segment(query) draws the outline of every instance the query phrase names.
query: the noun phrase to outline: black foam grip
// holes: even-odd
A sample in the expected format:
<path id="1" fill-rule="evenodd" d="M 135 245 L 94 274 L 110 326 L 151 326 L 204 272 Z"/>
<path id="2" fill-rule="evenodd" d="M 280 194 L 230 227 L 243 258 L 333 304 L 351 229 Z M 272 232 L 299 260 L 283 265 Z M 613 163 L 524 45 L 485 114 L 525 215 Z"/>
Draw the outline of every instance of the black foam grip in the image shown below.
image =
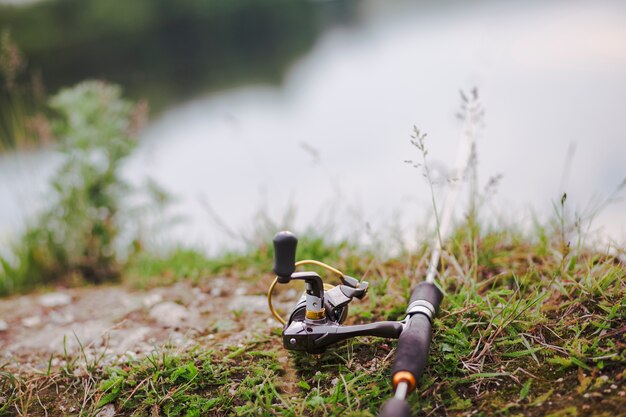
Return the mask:
<path id="1" fill-rule="evenodd" d="M 417 313 L 412 316 L 406 325 L 399 338 L 397 347 L 395 363 L 392 372 L 395 376 L 396 372 L 405 371 L 410 372 L 417 383 L 420 379 L 427 363 L 428 352 L 431 340 L 431 323 L 429 319 L 426 315 Z"/>
<path id="2" fill-rule="evenodd" d="M 279 278 L 282 277 L 290 277 L 295 271 L 295 259 L 297 244 L 297 237 L 292 233 L 287 231 L 283 231 L 276 234 L 273 240 L 274 250 L 274 261 L 273 270 Z"/>
<path id="3" fill-rule="evenodd" d="M 380 412 L 379 417 L 411 417 L 411 410 L 407 402 L 403 400 L 396 398 L 392 398 L 385 403 Z"/>
<path id="4" fill-rule="evenodd" d="M 427 301 L 433 305 L 435 309 L 435 314 L 438 314 L 439 307 L 443 298 L 443 294 L 434 284 L 426 282 L 420 282 L 414 289 L 412 293 L 410 298 L 409 305 L 417 300 L 423 300 Z"/>

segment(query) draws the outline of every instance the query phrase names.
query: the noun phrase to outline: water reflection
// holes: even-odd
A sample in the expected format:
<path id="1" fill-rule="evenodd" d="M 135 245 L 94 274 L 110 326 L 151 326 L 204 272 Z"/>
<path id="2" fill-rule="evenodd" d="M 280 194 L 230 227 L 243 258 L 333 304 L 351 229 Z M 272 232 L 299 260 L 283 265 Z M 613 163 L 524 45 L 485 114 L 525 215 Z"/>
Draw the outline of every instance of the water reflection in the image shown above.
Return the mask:
<path id="1" fill-rule="evenodd" d="M 454 118 L 458 89 L 478 85 L 487 111 L 485 131 L 478 144 L 480 179 L 483 185 L 491 175 L 503 174 L 497 196 L 485 207 L 485 216 L 513 221 L 528 220 L 531 207 L 543 217 L 551 212 L 553 203 L 567 190 L 569 206 L 581 211 L 594 195 L 608 195 L 625 176 L 626 142 L 623 126 L 623 99 L 626 95 L 626 5 L 619 2 L 569 3 L 535 3 L 531 6 L 491 4 L 458 7 L 454 12 L 442 9 L 403 11 L 403 16 L 364 14 L 365 23 L 357 28 L 332 30 L 324 34 L 311 53 L 292 67 L 281 89 L 260 85 L 236 88 L 197 99 L 170 110 L 154 121 L 144 135 L 141 148 L 128 167 L 127 175 L 136 180 L 150 175 L 179 197 L 175 210 L 189 219 L 166 238 L 213 247 L 235 244 L 207 212 L 206 201 L 220 220 L 234 229 L 253 228 L 260 208 L 277 219 L 293 204 L 297 207 L 296 225 L 302 228 L 333 212 L 338 232 L 357 232 L 362 236 L 380 233 L 391 223 L 410 233 L 430 212 L 430 193 L 419 173 L 402 162 L 416 156 L 407 139 L 414 123 L 427 133 L 434 165 L 452 163 L 461 127 Z M 596 221 L 603 234 L 624 243 L 626 232 L 626 204 L 622 201 L 607 208 Z M 566 170 L 568 150 L 574 143 L 576 149 Z"/>

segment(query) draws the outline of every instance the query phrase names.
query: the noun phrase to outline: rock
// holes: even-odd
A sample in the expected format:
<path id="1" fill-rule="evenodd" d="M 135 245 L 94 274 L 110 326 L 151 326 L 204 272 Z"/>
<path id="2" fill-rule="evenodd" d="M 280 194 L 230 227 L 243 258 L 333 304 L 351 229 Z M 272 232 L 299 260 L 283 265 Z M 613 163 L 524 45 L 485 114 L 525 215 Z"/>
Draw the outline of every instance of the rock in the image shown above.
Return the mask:
<path id="1" fill-rule="evenodd" d="M 2 332 L 8 330 L 8 325 L 4 320 L 0 320 L 0 332 Z"/>
<path id="2" fill-rule="evenodd" d="M 41 322 L 41 317 L 39 316 L 32 316 L 21 319 L 22 325 L 26 327 L 33 327 L 37 326 L 42 323 Z"/>
<path id="3" fill-rule="evenodd" d="M 71 352 L 79 352 L 85 347 L 92 349 L 103 347 L 106 341 L 105 336 L 110 327 L 109 322 L 102 320 L 87 320 L 89 321 L 73 323 L 67 326 L 58 327 L 46 326 L 41 332 L 41 337 L 47 333 L 49 335 L 47 344 L 53 349 Z"/>
<path id="4" fill-rule="evenodd" d="M 103 406 L 96 415 L 96 417 L 111 417 L 115 416 L 116 410 L 115 412 L 115 408 L 113 404 L 108 404 L 104 406 Z"/>
<path id="5" fill-rule="evenodd" d="M 271 317 L 266 319 L 266 324 L 271 327 L 280 328 L 281 328 L 284 326 L 273 317 Z"/>
<path id="6" fill-rule="evenodd" d="M 133 361 L 137 359 L 138 355 L 134 352 L 130 350 L 128 350 L 121 356 L 125 357 L 131 361 Z"/>
<path id="7" fill-rule="evenodd" d="M 145 296 L 142 301 L 144 306 L 149 308 L 162 301 L 163 299 L 162 295 L 158 293 L 152 293 Z"/>
<path id="8" fill-rule="evenodd" d="M 175 327 L 181 324 L 188 314 L 188 310 L 183 306 L 171 301 L 167 301 L 155 305 L 149 312 L 149 316 L 162 325 L 169 327 Z"/>
<path id="9" fill-rule="evenodd" d="M 38 299 L 39 304 L 44 307 L 49 307 L 49 308 L 62 306 L 70 304 L 72 299 L 70 295 L 65 293 L 57 292 L 53 292 L 40 296 Z"/>
<path id="10" fill-rule="evenodd" d="M 294 290 L 296 289 L 290 288 L 292 289 L 288 289 L 284 294 L 284 298 L 287 299 L 295 299 L 298 295 L 298 291 Z"/>
<path id="11" fill-rule="evenodd" d="M 133 328 L 115 330 L 110 332 L 109 348 L 114 352 L 122 353 L 128 351 L 141 344 L 151 334 L 152 330 L 149 326 L 141 326 Z"/>
<path id="12" fill-rule="evenodd" d="M 263 296 L 251 296 L 239 295 L 241 296 L 234 297 L 230 303 L 229 302 L 228 309 L 231 311 L 260 312 L 264 312 L 268 310 L 267 298 Z"/>
<path id="13" fill-rule="evenodd" d="M 74 315 L 72 313 L 66 312 L 62 314 L 58 313 L 59 312 L 52 311 L 48 316 L 51 322 L 55 324 L 67 324 L 72 323 L 75 319 Z"/>

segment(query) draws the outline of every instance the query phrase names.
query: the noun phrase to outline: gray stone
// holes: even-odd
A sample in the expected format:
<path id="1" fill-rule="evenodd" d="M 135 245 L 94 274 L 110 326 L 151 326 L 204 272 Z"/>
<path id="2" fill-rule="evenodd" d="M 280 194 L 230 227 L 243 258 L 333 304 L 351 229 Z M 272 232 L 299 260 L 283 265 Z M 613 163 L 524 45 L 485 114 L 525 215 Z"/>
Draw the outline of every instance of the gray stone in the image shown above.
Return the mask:
<path id="1" fill-rule="evenodd" d="M 148 308 L 153 306 L 158 303 L 160 303 L 163 299 L 162 295 L 158 293 L 153 293 L 146 295 L 143 299 L 143 305 Z"/>
<path id="2" fill-rule="evenodd" d="M 0 332 L 2 332 L 8 330 L 8 325 L 4 320 L 0 320 Z"/>
<path id="3" fill-rule="evenodd" d="M 149 316 L 162 325 L 169 327 L 174 327 L 181 324 L 189 314 L 188 310 L 183 306 L 171 301 L 167 301 L 155 305 L 149 312 Z"/>
<path id="4" fill-rule="evenodd" d="M 41 317 L 39 316 L 31 316 L 22 319 L 22 325 L 26 327 L 33 327 L 37 326 L 41 324 Z"/>
<path id="5" fill-rule="evenodd" d="M 70 304 L 72 299 L 70 295 L 64 293 L 58 292 L 54 292 L 43 295 L 38 298 L 38 302 L 41 306 L 45 307 L 49 307 L 49 308 L 62 306 Z"/>
<path id="6" fill-rule="evenodd" d="M 267 298 L 263 296 L 253 296 L 239 295 L 241 296 L 234 297 L 230 303 L 229 302 L 228 309 L 231 311 L 260 312 L 268 311 Z"/>
<path id="7" fill-rule="evenodd" d="M 107 404 L 100 409 L 96 416 L 97 417 L 111 417 L 115 416 L 116 410 L 115 412 L 115 408 L 113 404 Z"/>
<path id="8" fill-rule="evenodd" d="M 114 352 L 122 354 L 125 352 L 129 351 L 142 343 L 152 332 L 151 328 L 146 326 L 139 327 L 114 330 L 110 332 L 109 348 Z"/>
<path id="9" fill-rule="evenodd" d="M 51 322 L 55 324 L 67 324 L 71 323 L 75 321 L 75 318 L 73 314 L 68 312 L 60 313 L 53 311 L 48 315 L 48 316 Z"/>

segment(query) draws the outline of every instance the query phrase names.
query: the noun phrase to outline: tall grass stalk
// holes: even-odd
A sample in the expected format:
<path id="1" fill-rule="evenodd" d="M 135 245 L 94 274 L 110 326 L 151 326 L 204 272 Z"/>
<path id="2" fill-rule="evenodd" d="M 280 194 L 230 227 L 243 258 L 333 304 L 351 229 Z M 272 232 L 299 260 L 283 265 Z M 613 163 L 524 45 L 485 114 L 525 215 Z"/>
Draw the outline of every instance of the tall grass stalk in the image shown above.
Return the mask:
<path id="1" fill-rule="evenodd" d="M 6 152 L 16 149 L 28 149 L 52 141 L 52 133 L 50 125 L 44 111 L 46 98 L 41 73 L 32 72 L 29 77 L 25 74 L 26 66 L 26 60 L 17 45 L 13 42 L 9 30 L 4 30 L 0 35 L 0 77 L 2 81 L 0 89 L 0 146 L 0 152 Z M 24 78 L 30 78 L 27 82 Z"/>

